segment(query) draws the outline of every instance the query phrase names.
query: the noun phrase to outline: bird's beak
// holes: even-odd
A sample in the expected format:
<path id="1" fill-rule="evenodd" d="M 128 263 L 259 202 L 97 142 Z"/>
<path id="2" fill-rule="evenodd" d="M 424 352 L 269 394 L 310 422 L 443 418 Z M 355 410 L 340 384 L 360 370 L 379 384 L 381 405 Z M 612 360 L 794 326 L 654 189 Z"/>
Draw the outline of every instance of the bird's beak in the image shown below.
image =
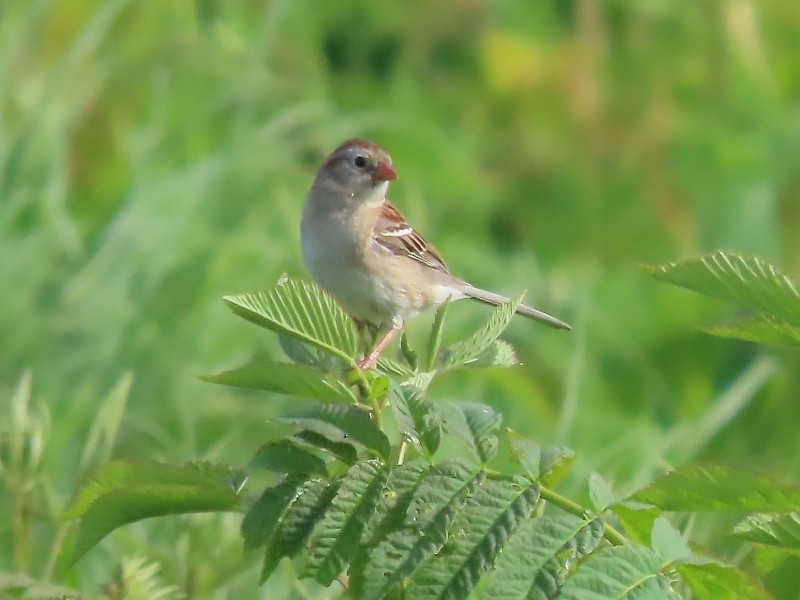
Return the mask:
<path id="1" fill-rule="evenodd" d="M 373 179 L 376 181 L 384 181 L 386 182 L 391 181 L 397 178 L 397 173 L 390 164 L 382 163 L 377 165 L 373 174 Z"/>

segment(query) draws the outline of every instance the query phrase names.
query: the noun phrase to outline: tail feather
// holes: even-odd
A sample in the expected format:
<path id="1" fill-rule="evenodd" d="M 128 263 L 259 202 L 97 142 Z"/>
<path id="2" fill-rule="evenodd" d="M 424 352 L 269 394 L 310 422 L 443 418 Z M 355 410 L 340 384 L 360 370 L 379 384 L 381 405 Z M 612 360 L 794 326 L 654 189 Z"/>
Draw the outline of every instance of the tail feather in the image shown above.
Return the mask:
<path id="1" fill-rule="evenodd" d="M 554 328 L 561 329 L 570 330 L 571 328 L 568 324 L 544 312 L 529 306 L 522 304 L 517 308 L 516 313 L 522 316 L 536 320 Z M 468 297 L 490 305 L 497 306 L 509 302 L 509 298 L 471 285 L 466 283 L 463 289 L 464 294 Z"/>

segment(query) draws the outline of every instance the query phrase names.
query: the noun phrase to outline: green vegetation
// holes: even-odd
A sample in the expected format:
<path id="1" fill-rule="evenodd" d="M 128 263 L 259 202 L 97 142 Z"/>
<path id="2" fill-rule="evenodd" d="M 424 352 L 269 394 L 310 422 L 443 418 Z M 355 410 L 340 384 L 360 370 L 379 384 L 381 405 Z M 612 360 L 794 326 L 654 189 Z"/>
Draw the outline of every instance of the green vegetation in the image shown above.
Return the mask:
<path id="1" fill-rule="evenodd" d="M 455 273 L 513 296 L 528 287 L 528 300 L 574 324 L 569 335 L 513 320 L 504 334 L 524 366 L 511 369 L 454 370 L 434 379 L 428 398 L 485 403 L 527 441 L 574 449 L 576 458 L 558 485 L 558 495 L 599 511 L 648 486 L 670 468 L 735 497 L 797 483 L 800 365 L 791 315 L 729 289 L 730 305 L 656 283 L 639 268 L 726 248 L 759 255 L 795 274 L 800 270 L 800 120 L 799 16 L 792 2 L 445 2 L 413 4 L 276 2 L 267 3 L 86 1 L 20 1 L 3 6 L 0 27 L 0 272 L 0 350 L 1 454 L 0 586 L 5 590 L 65 585 L 90 597 L 252 597 L 263 564 L 258 552 L 243 555 L 239 514 L 164 517 L 118 528 L 68 570 L 69 549 L 80 537 L 75 522 L 58 520 L 91 477 L 124 461 L 201 462 L 183 477 L 217 486 L 220 511 L 238 478 L 205 463 L 245 465 L 263 443 L 295 434 L 276 417 L 313 406 L 284 396 L 210 385 L 195 376 L 243 363 L 267 363 L 281 354 L 278 338 L 230 318 L 222 296 L 272 287 L 282 273 L 305 277 L 297 241 L 301 203 L 320 159 L 346 136 L 369 136 L 391 150 L 399 173 L 391 198 L 438 247 Z M 681 497 L 667 490 L 641 500 L 668 511 L 670 526 L 647 511 L 632 511 L 622 529 L 635 541 L 676 551 L 675 528 L 706 549 L 702 554 L 741 567 L 777 598 L 795 598 L 796 523 L 787 505 L 738 504 L 716 509 L 661 502 Z M 262 589 L 270 597 L 339 597 L 340 589 L 296 579 L 293 564 L 283 561 Z M 441 348 L 468 337 L 487 316 L 486 308 L 460 302 L 448 309 Z M 429 365 L 431 316 L 412 323 L 408 335 L 422 365 Z M 351 394 L 335 377 L 315 382 L 305 397 Z M 668 269 L 657 275 L 719 298 L 719 290 L 696 288 L 696 273 Z M 255 468 L 242 494 L 249 497 L 280 480 Z M 167 488 L 180 476 L 155 466 L 145 475 Z M 746 489 L 727 484 L 724 473 L 751 471 Z M 685 564 L 681 581 L 701 581 L 702 566 Z M 771 342 L 771 347 L 708 335 L 698 325 L 734 338 Z M 691 471 L 698 461 L 722 470 Z M 186 493 L 184 508 L 201 501 Z"/>

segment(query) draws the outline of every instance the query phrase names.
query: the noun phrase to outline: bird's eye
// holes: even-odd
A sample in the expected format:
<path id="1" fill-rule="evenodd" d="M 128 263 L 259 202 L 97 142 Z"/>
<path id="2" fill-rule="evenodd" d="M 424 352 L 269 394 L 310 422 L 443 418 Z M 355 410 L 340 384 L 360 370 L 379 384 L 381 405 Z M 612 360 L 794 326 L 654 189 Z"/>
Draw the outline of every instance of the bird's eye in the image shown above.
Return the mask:
<path id="1" fill-rule="evenodd" d="M 357 155 L 354 159 L 354 165 L 359 168 L 361 168 L 365 167 L 367 163 L 367 159 L 363 156 L 361 155 Z"/>

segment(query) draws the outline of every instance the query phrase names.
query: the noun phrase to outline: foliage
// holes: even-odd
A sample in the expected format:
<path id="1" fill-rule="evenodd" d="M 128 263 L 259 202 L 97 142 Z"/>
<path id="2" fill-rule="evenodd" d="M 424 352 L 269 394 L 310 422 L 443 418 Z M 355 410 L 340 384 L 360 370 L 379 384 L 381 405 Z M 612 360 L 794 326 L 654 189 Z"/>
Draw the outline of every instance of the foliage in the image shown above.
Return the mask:
<path id="1" fill-rule="evenodd" d="M 115 530 L 71 569 L 64 568 L 79 522 L 58 519 L 83 483 L 110 460 L 156 462 L 206 461 L 239 465 L 290 426 L 273 418 L 300 408 L 294 395 L 209 385 L 193 376 L 251 362 L 281 362 L 279 346 L 293 352 L 291 361 L 316 368 L 317 350 L 230 320 L 220 296 L 269 286 L 283 273 L 304 274 L 297 238 L 302 200 L 324 155 L 349 135 L 368 136 L 390 149 L 400 177 L 391 187 L 392 200 L 440 251 L 455 274 L 511 297 L 528 288 L 526 301 L 563 317 L 576 327 L 568 336 L 513 321 L 496 348 L 517 369 L 453 370 L 436 378 L 430 396 L 488 404 L 519 432 L 520 452 L 533 474 L 566 446 L 574 449 L 545 484 L 591 506 L 586 483 L 600 472 L 613 501 L 626 497 L 669 468 L 695 462 L 730 465 L 798 484 L 800 354 L 787 345 L 766 346 L 705 335 L 693 326 L 735 323 L 743 310 L 643 278 L 636 267 L 727 248 L 759 254 L 795 276 L 800 272 L 800 119 L 800 60 L 796 0 L 687 2 L 450 0 L 410 3 L 271 1 L 267 2 L 84 0 L 3 2 L 0 37 L 0 415 L 0 570 L 19 583 L 66 586 L 75 595 L 115 597 L 120 573 L 130 565 L 159 565 L 159 580 L 197 598 L 250 597 L 261 566 L 255 552 L 241 558 L 238 512 L 152 519 Z M 762 574 L 775 595 L 790 599 L 799 587 L 800 562 L 773 548 L 722 535 L 738 517 L 728 513 L 696 513 L 671 519 L 710 555 Z M 262 590 L 269 598 L 333 598 L 340 590 L 297 579 L 292 562 L 284 560 Z M 484 317 L 484 308 L 458 302 L 448 313 L 442 347 L 469 337 Z M 649 546 L 651 511 L 615 505 L 630 538 Z M 442 461 L 468 451 L 431 426 L 422 445 Z M 427 319 L 410 322 L 406 341 L 428 373 Z M 314 389 L 328 400 L 342 397 L 324 355 L 328 378 Z M 408 375 L 404 358 L 388 355 L 380 367 L 398 377 Z M 327 444 L 348 465 L 361 449 L 349 444 Z M 267 484 L 274 474 L 256 469 L 250 486 Z M 319 434 L 301 430 L 295 437 L 323 444 Z M 392 395 L 388 437 L 398 415 Z M 497 462 L 508 454 L 501 434 Z"/>
<path id="2" fill-rule="evenodd" d="M 314 401 L 279 418 L 293 429 L 288 435 L 266 441 L 249 466 L 277 474 L 281 478 L 245 507 L 242 531 L 245 549 L 262 553 L 261 582 L 268 581 L 284 558 L 296 559 L 299 576 L 329 587 L 335 580 L 356 598 L 464 598 L 473 593 L 503 598 L 679 598 L 690 589 L 693 598 L 769 598 L 767 590 L 747 573 L 695 552 L 664 516 L 670 512 L 746 513 L 733 534 L 784 551 L 792 561 L 798 545 L 796 514 L 800 509 L 800 488 L 722 465 L 695 464 L 675 469 L 626 498 L 616 499 L 611 487 L 595 472 L 587 482 L 592 509 L 565 498 L 552 487 L 571 461 L 571 451 L 557 448 L 543 449 L 502 426 L 501 416 L 486 404 L 431 401 L 428 388 L 442 372 L 472 364 L 497 344 L 519 300 L 495 309 L 485 325 L 468 340 L 443 347 L 440 340 L 446 304 L 436 317 L 425 348 L 439 348 L 438 356 L 428 360 L 431 371 L 420 371 L 413 350 L 401 348 L 399 375 L 358 370 L 356 342 L 340 309 L 315 287 L 285 279 L 268 292 L 226 299 L 237 314 L 264 328 L 292 337 L 337 359 L 290 372 L 286 387 L 275 387 L 276 373 L 287 366 L 272 361 L 248 366 L 247 378 L 226 375 L 208 378 L 215 382 L 308 397 Z M 147 516 L 239 507 L 236 494 L 242 477 L 219 467 L 185 468 L 142 464 L 138 466 L 112 464 L 80 494 L 68 517 L 82 516 L 75 559 L 116 526 Z M 737 275 L 737 295 L 761 300 L 777 280 L 792 290 L 792 283 L 770 268 L 766 282 Z M 694 286 L 702 290 L 727 281 L 712 269 L 694 272 Z M 317 395 L 321 380 L 352 393 L 352 403 Z M 468 452 L 457 459 L 440 455 L 442 447 L 460 443 Z M 192 498 L 158 485 L 191 486 Z M 211 494 L 227 490 L 227 507 Z M 219 487 L 219 474 L 236 485 Z M 629 540 L 613 526 L 616 521 L 624 527 Z"/>

